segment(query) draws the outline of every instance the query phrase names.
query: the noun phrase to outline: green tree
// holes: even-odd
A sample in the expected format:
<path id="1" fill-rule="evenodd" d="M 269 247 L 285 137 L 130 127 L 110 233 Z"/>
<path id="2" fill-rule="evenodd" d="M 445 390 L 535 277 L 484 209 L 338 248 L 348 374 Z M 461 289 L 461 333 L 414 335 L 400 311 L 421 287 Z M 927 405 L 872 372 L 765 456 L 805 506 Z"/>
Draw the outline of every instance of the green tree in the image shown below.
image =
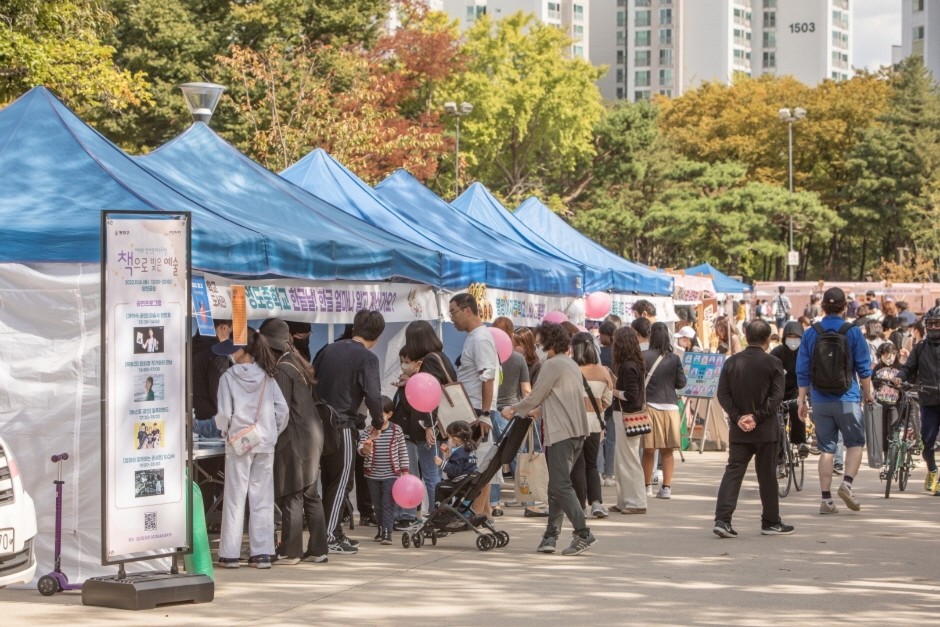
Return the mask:
<path id="1" fill-rule="evenodd" d="M 44 85 L 53 90 L 61 99 L 74 108 L 84 110 L 92 106 L 100 106 L 112 113 L 149 99 L 146 81 L 141 73 L 117 68 L 113 59 L 115 50 L 102 42 L 102 38 L 115 24 L 114 17 L 92 0 L 0 0 L 0 105 L 9 102 L 33 86 Z"/>
<path id="2" fill-rule="evenodd" d="M 467 70 L 455 78 L 452 85 L 437 91 L 438 107 L 446 100 L 471 102 L 474 111 L 461 121 L 461 155 L 466 158 L 468 175 L 480 180 L 507 198 L 517 199 L 537 191 L 551 194 L 552 187 L 595 154 L 594 129 L 603 111 L 600 94 L 594 82 L 605 72 L 582 59 L 569 56 L 572 40 L 556 27 L 539 22 L 521 12 L 496 22 L 483 15 L 466 34 Z"/>

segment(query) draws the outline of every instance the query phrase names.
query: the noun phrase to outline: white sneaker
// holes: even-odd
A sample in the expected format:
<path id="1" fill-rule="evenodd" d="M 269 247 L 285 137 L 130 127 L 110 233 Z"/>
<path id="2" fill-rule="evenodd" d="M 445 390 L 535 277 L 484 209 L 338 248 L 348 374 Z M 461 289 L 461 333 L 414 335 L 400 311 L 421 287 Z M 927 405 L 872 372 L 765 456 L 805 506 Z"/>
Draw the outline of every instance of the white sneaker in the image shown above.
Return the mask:
<path id="1" fill-rule="evenodd" d="M 655 470 L 652 477 L 652 483 L 655 484 L 661 484 L 663 474 L 661 470 Z"/>
<path id="2" fill-rule="evenodd" d="M 665 499 L 671 499 L 671 488 L 667 487 L 662 487 L 656 495 L 656 498 Z"/>
<path id="3" fill-rule="evenodd" d="M 646 493 L 648 496 L 652 496 L 653 494 L 653 489 L 652 485 L 646 485 Z"/>
<path id="4" fill-rule="evenodd" d="M 617 484 L 615 479 L 611 478 L 610 478 L 603 479 L 602 484 L 605 487 L 615 487 Z"/>

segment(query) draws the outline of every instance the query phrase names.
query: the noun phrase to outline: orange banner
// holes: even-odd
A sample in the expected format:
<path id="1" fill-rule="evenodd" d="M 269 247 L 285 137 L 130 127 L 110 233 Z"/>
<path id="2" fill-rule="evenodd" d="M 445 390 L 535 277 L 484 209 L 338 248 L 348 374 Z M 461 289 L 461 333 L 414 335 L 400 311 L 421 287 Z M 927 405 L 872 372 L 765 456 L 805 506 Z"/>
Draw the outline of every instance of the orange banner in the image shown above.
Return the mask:
<path id="1" fill-rule="evenodd" d="M 231 285 L 232 315 L 232 335 L 233 343 L 237 346 L 244 346 L 248 344 L 247 323 L 247 301 L 246 297 L 245 286 Z"/>

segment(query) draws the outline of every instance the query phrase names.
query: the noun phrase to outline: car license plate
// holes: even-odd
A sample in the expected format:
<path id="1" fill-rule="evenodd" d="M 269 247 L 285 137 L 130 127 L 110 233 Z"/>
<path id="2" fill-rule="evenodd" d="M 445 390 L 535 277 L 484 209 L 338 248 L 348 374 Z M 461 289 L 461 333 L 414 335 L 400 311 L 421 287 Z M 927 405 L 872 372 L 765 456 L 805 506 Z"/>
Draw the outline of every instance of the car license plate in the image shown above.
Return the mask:
<path id="1" fill-rule="evenodd" d="M 0 554 L 14 553 L 14 529 L 9 528 L 7 529 L 0 529 Z"/>

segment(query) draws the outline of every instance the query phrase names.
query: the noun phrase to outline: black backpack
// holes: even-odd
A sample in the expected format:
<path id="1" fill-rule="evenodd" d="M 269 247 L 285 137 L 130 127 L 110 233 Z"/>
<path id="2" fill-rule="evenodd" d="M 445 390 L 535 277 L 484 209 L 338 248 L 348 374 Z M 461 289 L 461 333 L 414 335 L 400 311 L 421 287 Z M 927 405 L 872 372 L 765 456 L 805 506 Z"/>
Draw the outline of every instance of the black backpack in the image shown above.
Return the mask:
<path id="1" fill-rule="evenodd" d="M 848 322 L 836 331 L 826 331 L 819 322 L 812 324 L 818 335 L 812 357 L 811 376 L 811 384 L 814 389 L 821 392 L 837 394 L 843 394 L 851 388 L 854 377 L 853 359 L 847 338 L 847 333 L 854 325 Z"/>

